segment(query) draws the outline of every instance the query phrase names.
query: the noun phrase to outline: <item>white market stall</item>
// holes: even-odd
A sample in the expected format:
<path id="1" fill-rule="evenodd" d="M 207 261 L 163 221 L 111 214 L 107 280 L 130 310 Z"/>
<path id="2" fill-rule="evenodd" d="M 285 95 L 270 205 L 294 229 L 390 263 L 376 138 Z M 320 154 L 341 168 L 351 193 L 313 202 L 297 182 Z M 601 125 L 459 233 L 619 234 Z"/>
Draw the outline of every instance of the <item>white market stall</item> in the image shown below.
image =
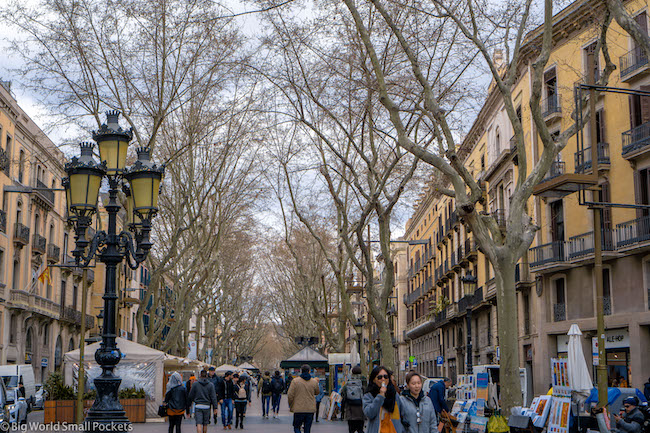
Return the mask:
<path id="1" fill-rule="evenodd" d="M 122 354 L 122 358 L 115 370 L 116 375 L 122 379 L 121 388 L 135 387 L 144 389 L 146 396 L 146 418 L 157 418 L 157 410 L 163 399 L 163 383 L 165 379 L 165 353 L 137 343 L 117 337 L 116 342 Z M 75 385 L 77 380 L 80 360 L 80 351 L 77 349 L 64 354 L 64 376 L 66 385 Z M 97 342 L 85 347 L 84 361 L 88 387 L 92 389 L 92 380 L 101 374 L 101 369 L 94 359 L 94 354 L 101 344 Z M 172 360 L 168 359 L 179 366 L 186 364 L 178 359 Z M 176 369 L 172 367 L 172 371 Z"/>
<path id="2" fill-rule="evenodd" d="M 229 371 L 234 373 L 238 370 L 236 366 L 228 364 L 223 364 L 215 369 L 215 373 L 220 375 L 224 375 L 225 373 Z"/>

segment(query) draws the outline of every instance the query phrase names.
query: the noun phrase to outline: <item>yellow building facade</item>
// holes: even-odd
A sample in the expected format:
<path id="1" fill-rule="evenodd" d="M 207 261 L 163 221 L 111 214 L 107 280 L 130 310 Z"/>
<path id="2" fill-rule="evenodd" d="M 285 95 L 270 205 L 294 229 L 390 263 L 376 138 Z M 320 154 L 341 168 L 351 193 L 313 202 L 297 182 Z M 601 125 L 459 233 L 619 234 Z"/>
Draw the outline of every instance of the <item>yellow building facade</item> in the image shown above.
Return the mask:
<path id="1" fill-rule="evenodd" d="M 593 270 L 593 228 L 591 211 L 580 203 L 579 194 L 559 192 L 578 176 L 591 173 L 590 143 L 597 143 L 601 201 L 631 204 L 650 204 L 650 98 L 603 92 L 596 101 L 597 134 L 593 141 L 585 128 L 583 144 L 579 150 L 577 137 L 572 137 L 529 202 L 529 212 L 540 229 L 527 256 L 521 259 L 516 272 L 521 367 L 528 371 L 529 386 L 538 394 L 546 391 L 550 381 L 549 358 L 566 354 L 566 334 L 572 322 L 579 324 L 584 334 L 584 350 L 589 355 L 596 327 Z M 406 238 L 430 240 L 426 247 L 409 247 L 409 283 L 407 329 L 412 355 L 418 357 L 421 371 L 428 376 L 452 376 L 464 372 L 469 351 L 473 365 L 495 363 L 499 359 L 493 271 L 472 240 L 471 234 L 458 218 L 452 200 L 430 191 L 424 193 L 406 227 Z M 639 388 L 650 374 L 650 363 L 643 359 L 650 350 L 650 264 L 646 256 L 650 242 L 650 219 L 648 211 L 614 207 L 603 212 L 603 246 L 609 385 L 624 381 Z M 542 111 L 551 134 L 571 127 L 575 108 L 574 85 L 585 80 L 587 72 L 587 50 L 596 40 L 603 12 L 597 2 L 575 2 L 554 17 L 554 48 L 544 73 Z M 487 212 L 491 212 L 504 230 L 519 167 L 516 149 L 510 144 L 513 132 L 499 93 L 491 89 L 486 101 L 459 150 L 468 168 L 484 186 Z M 608 33 L 608 46 L 617 70 L 612 73 L 608 85 L 628 89 L 650 90 L 649 62 L 626 33 L 613 22 Z M 528 170 L 538 161 L 542 148 L 530 112 L 531 70 L 540 36 L 538 29 L 530 34 L 512 98 L 523 124 Z M 644 28 L 648 28 L 647 1 L 629 1 L 626 6 Z M 474 294 L 460 279 L 470 273 L 478 278 Z M 597 65 L 602 71 L 602 55 Z M 590 191 L 582 196 L 590 201 Z M 466 337 L 469 329 L 471 348 Z"/>

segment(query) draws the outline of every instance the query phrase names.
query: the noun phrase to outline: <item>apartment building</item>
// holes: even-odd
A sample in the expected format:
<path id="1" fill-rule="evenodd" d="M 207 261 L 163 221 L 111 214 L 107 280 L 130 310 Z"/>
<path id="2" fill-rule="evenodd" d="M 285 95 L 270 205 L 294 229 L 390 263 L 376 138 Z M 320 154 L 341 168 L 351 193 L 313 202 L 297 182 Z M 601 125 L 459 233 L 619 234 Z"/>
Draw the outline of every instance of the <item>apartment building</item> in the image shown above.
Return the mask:
<path id="1" fill-rule="evenodd" d="M 0 313 L 0 362 L 4 364 L 33 364 L 36 380 L 40 382 L 52 371 L 61 366 L 63 352 L 77 348 L 81 337 L 81 294 L 79 289 L 81 274 L 75 267 L 59 267 L 72 261 L 69 253 L 74 247 L 74 236 L 67 222 L 65 197 L 61 190 L 61 180 L 64 175 L 64 155 L 20 107 L 10 90 L 10 83 L 4 82 L 0 86 L 0 183 L 3 195 L 0 216 Z M 49 266 L 49 278 L 39 282 L 38 276 Z M 92 317 L 86 322 L 92 326 Z"/>
<path id="2" fill-rule="evenodd" d="M 597 136 L 590 138 L 587 130 L 579 149 L 577 136 L 570 140 L 529 203 L 529 212 L 540 229 L 528 255 L 520 260 L 516 273 L 521 367 L 528 369 L 529 384 L 537 394 L 546 391 L 550 381 L 549 358 L 566 355 L 567 332 L 573 322 L 582 328 L 584 352 L 589 354 L 596 328 L 593 271 L 593 228 L 591 212 L 583 203 L 592 199 L 591 192 L 580 195 L 574 191 L 588 184 L 586 174 L 592 173 L 591 144 L 598 147 L 599 201 L 633 204 L 650 204 L 649 170 L 650 166 L 650 117 L 645 96 L 602 93 L 596 103 Z M 406 228 L 406 239 L 429 240 L 426 246 L 408 247 L 409 273 L 406 336 L 411 339 L 411 354 L 417 358 L 420 370 L 428 376 L 453 376 L 465 370 L 470 344 L 472 365 L 498 362 L 498 345 L 493 270 L 476 246 L 469 231 L 458 218 L 453 201 L 429 189 L 424 192 Z M 650 363 L 642 356 L 650 352 L 650 270 L 647 253 L 650 246 L 650 217 L 647 210 L 612 207 L 603 211 L 603 235 L 607 362 L 610 386 L 616 381 L 640 387 L 650 374 Z M 578 1 L 558 13 L 554 19 L 554 46 L 544 77 L 542 112 L 552 134 L 564 130 L 574 122 L 574 84 L 584 81 L 588 73 L 599 74 L 604 60 L 599 58 L 593 72 L 587 69 L 587 53 L 596 40 L 602 4 L 592 1 Z M 491 212 L 505 231 L 509 202 L 518 172 L 518 154 L 511 140 L 513 133 L 499 94 L 491 87 L 486 102 L 457 152 L 484 187 L 486 202 L 484 212 Z M 644 54 L 615 22 L 608 32 L 609 50 L 618 67 L 610 78 L 609 86 L 645 90 L 650 89 L 650 68 Z M 538 29 L 528 36 L 513 99 L 524 128 L 528 171 L 538 161 L 542 150 L 529 108 L 531 82 L 530 70 L 542 31 Z M 625 4 L 640 25 L 648 29 L 647 1 L 632 1 Z M 476 291 L 466 288 L 462 278 L 469 274 L 477 277 Z"/>

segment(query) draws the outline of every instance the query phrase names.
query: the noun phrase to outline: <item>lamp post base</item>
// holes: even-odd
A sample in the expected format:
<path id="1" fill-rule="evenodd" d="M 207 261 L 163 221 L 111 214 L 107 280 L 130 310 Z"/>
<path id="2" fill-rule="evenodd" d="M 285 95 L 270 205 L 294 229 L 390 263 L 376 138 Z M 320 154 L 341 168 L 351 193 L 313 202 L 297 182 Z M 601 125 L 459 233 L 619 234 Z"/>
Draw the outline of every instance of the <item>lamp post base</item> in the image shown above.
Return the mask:
<path id="1" fill-rule="evenodd" d="M 118 394 L 118 390 L 122 380 L 114 375 L 102 375 L 94 379 L 94 383 L 97 390 L 97 396 L 84 422 L 85 431 L 94 432 L 126 432 L 132 430 L 131 425 L 122 406 L 119 401 Z"/>

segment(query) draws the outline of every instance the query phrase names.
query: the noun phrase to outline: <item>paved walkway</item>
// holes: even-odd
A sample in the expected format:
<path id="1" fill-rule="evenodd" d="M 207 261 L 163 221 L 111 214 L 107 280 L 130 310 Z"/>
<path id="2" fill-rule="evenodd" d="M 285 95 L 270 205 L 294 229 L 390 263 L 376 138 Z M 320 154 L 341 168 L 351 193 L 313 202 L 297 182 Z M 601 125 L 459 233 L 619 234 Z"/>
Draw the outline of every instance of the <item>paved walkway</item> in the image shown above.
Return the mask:
<path id="1" fill-rule="evenodd" d="M 252 404 L 247 410 L 247 414 L 245 418 L 245 426 L 244 430 L 235 430 L 233 421 L 233 428 L 230 432 L 240 431 L 252 433 L 293 433 L 292 420 L 292 415 L 289 411 L 286 396 L 284 394 L 281 401 L 281 409 L 279 418 L 273 420 L 272 416 L 268 419 L 261 418 L 262 413 L 261 400 L 254 396 Z M 313 423 L 312 429 L 312 433 L 345 433 L 348 431 L 346 422 L 342 421 L 325 421 L 321 420 L 317 423 Z M 151 422 L 143 424 L 134 424 L 133 433 L 166 433 L 168 428 L 168 424 L 160 422 Z M 194 418 L 184 420 L 182 428 L 182 433 L 195 433 L 196 431 Z M 39 422 L 43 421 L 43 411 L 36 411 L 29 414 L 28 421 Z M 208 433 L 216 433 L 225 432 L 220 422 L 216 427 L 212 423 L 208 428 Z M 219 420 L 221 413 L 219 410 Z"/>

